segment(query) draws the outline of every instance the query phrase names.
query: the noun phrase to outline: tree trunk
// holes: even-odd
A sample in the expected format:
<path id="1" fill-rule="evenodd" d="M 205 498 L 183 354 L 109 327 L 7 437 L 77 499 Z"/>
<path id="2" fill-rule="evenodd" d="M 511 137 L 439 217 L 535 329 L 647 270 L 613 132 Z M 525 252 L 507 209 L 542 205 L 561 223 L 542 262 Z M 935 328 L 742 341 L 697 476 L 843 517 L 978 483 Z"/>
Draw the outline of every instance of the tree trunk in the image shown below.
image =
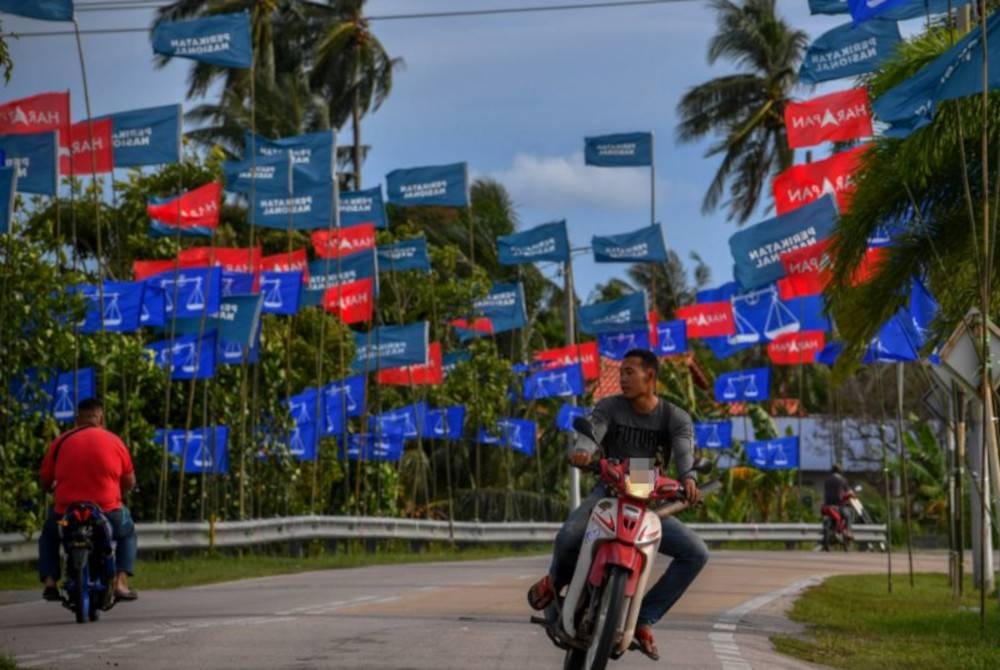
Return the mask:
<path id="1" fill-rule="evenodd" d="M 361 176 L 362 154 L 361 134 L 360 83 L 360 54 L 356 52 L 355 75 L 352 116 L 353 126 L 353 165 L 354 171 L 353 176 L 354 186 L 355 190 L 362 190 L 362 185 Z"/>

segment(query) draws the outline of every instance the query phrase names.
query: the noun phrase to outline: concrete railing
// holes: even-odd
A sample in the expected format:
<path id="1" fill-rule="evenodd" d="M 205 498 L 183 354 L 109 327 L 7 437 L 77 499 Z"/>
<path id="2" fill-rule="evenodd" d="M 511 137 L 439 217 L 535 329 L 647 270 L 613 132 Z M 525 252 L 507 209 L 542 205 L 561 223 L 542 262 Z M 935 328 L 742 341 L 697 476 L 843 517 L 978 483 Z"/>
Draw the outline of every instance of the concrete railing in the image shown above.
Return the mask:
<path id="1" fill-rule="evenodd" d="M 140 551 L 188 550 L 217 547 L 242 547 L 289 541 L 366 539 L 376 540 L 451 541 L 459 543 L 546 543 L 552 541 L 561 524 L 528 522 L 494 523 L 454 522 L 377 517 L 302 516 L 245 521 L 160 523 L 136 524 Z M 688 525 L 706 541 L 736 541 L 819 542 L 822 526 L 818 523 L 786 523 L 764 524 L 692 523 Z M 0 534 L 0 564 L 30 560 L 36 557 L 37 535 Z M 885 525 L 854 525 L 855 540 L 861 542 L 885 542 Z"/>

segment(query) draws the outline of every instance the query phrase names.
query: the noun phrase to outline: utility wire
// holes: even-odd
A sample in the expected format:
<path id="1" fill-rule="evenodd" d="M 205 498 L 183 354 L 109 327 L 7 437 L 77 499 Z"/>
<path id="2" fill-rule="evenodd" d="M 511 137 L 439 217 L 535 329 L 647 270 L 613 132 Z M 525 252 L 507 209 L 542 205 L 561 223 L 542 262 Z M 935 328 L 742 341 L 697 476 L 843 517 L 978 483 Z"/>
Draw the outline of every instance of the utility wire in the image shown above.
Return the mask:
<path id="1" fill-rule="evenodd" d="M 607 0 L 602 2 L 542 5 L 484 9 L 374 15 L 364 17 L 369 21 L 384 21 L 489 16 L 564 11 L 574 11 L 687 3 L 695 0 Z M 169 4 L 152 0 L 99 0 L 90 4 L 76 3 L 77 11 L 112 11 L 162 8 Z M 44 37 L 76 34 L 72 31 L 61 31 L 55 30 L 18 33 L 8 32 L 1 35 L 3 37 Z M 138 32 L 148 32 L 150 27 L 137 27 L 135 28 L 101 29 L 90 29 L 80 30 L 80 34 L 104 34 Z"/>

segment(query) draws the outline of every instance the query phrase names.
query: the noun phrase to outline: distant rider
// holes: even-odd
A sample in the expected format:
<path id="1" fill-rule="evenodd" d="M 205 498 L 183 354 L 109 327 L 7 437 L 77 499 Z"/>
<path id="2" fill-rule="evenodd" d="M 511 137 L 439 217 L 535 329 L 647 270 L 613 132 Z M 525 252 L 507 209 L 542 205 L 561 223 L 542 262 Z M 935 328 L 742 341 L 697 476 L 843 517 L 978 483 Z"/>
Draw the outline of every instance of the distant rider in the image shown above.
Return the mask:
<path id="1" fill-rule="evenodd" d="M 688 413 L 656 395 L 659 362 L 654 353 L 644 349 L 632 349 L 626 353 L 620 369 L 621 394 L 602 399 L 594 408 L 591 418 L 597 440 L 607 458 L 657 458 L 662 469 L 674 458 L 679 475 L 684 477 L 683 485 L 687 499 L 696 504 L 701 498 L 693 472 L 692 422 Z M 660 657 L 650 629 L 678 600 L 707 563 L 709 555 L 705 543 L 674 516 L 662 519 L 662 537 L 658 552 L 674 558 L 666 572 L 646 594 L 639 612 L 635 638 L 642 652 L 654 660 Z M 535 609 L 544 609 L 571 580 L 592 508 L 608 494 L 603 483 L 598 483 L 577 509 L 573 510 L 557 535 L 549 573 L 533 585 L 528 593 L 529 604 Z M 596 446 L 585 438 L 579 438 L 570 459 L 574 466 L 583 467 L 590 463 Z"/>
<path id="2" fill-rule="evenodd" d="M 833 464 L 831 473 L 826 479 L 824 485 L 824 505 L 833 507 L 839 512 L 844 523 L 844 533 L 846 539 L 853 539 L 852 524 L 852 509 L 846 502 L 847 498 L 853 496 L 853 491 L 839 464 Z"/>
<path id="3" fill-rule="evenodd" d="M 54 601 L 62 600 L 57 584 L 60 575 L 60 540 L 57 522 L 71 503 L 89 501 L 99 506 L 110 522 L 116 542 L 116 575 L 114 589 L 115 601 L 133 601 L 139 596 L 129 585 L 128 579 L 133 574 L 137 545 L 134 526 L 129 511 L 122 501 L 122 491 L 134 489 L 136 481 L 132 459 L 126 446 L 118 436 L 104 428 L 105 416 L 102 401 L 92 398 L 81 401 L 78 405 L 75 426 L 55 439 L 50 446 L 40 467 L 40 479 L 44 490 L 54 490 L 54 506 L 50 508 L 38 542 L 40 579 L 44 584 L 43 599 Z"/>

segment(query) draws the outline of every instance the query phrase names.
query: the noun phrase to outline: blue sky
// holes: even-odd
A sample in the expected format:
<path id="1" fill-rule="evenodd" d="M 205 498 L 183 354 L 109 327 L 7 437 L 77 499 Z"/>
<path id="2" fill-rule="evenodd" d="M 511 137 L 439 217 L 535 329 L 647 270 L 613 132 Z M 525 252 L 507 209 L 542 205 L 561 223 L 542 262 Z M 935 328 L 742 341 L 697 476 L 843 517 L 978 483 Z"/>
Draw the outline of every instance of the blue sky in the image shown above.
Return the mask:
<path id="1" fill-rule="evenodd" d="M 706 145 L 679 145 L 674 141 L 675 105 L 688 88 L 735 69 L 725 62 L 709 67 L 704 56 L 716 22 L 706 2 L 692 1 L 660 5 L 496 16 L 375 21 L 373 27 L 391 55 L 403 57 L 407 66 L 397 75 L 392 96 L 363 126 L 364 141 L 374 146 L 364 169 L 366 186 L 384 180 L 385 173 L 399 167 L 467 161 L 474 176 L 492 176 L 506 185 L 516 202 L 522 228 L 565 217 L 573 247 L 589 246 L 591 236 L 629 231 L 649 224 L 649 171 L 643 168 L 604 169 L 583 166 L 583 136 L 651 129 L 655 134 L 657 220 L 663 224 L 667 244 L 685 258 L 695 251 L 710 265 L 714 284 L 730 280 L 732 264 L 726 240 L 737 229 L 720 214 L 704 216 L 700 210 L 701 199 L 718 163 L 703 157 Z M 84 36 L 83 43 L 94 115 L 183 101 L 189 63 L 178 59 L 163 69 L 155 70 L 147 33 Z M 70 35 L 10 40 L 16 70 L 0 98 L 1 102 L 48 90 L 72 90 L 74 118 L 85 118 L 84 98 L 74 39 Z M 409 12 L 558 3 L 553 0 L 369 0 L 369 16 Z M 778 0 L 785 19 L 815 37 L 849 18 L 808 15 L 806 0 Z M 623 274 L 625 266 L 593 263 L 588 253 L 573 260 L 577 291 L 584 300 L 595 284 Z M 81 28 L 139 27 L 151 24 L 152 10 L 78 13 Z M 64 25 L 3 16 L 5 31 L 56 30 Z M 798 91 L 802 98 L 851 86 L 850 80 Z M 920 24 L 908 22 L 904 36 Z"/>

